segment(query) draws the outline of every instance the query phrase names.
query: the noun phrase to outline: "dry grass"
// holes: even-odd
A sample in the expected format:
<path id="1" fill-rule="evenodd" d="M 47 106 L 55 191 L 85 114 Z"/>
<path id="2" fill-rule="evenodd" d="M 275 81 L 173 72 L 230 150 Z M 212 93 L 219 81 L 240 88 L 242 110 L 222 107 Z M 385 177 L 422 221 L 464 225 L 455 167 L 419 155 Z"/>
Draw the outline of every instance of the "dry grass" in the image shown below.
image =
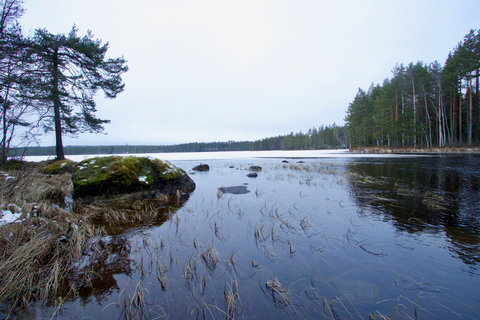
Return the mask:
<path id="1" fill-rule="evenodd" d="M 43 175 L 37 172 L 35 165 L 19 170 L 9 170 L 8 175 L 15 178 L 0 180 L 1 190 L 1 202 L 0 207 L 4 210 L 21 210 L 23 222 L 7 224 L 0 227 L 0 302 L 10 302 L 12 306 L 26 305 L 31 301 L 44 301 L 55 296 L 63 283 L 66 274 L 72 271 L 74 265 L 80 258 L 92 237 L 100 236 L 103 232 L 101 228 L 97 228 L 81 219 L 83 218 L 65 210 L 65 200 L 71 192 L 70 174 L 55 176 Z"/>
<path id="2" fill-rule="evenodd" d="M 447 203 L 448 203 L 450 199 L 446 196 L 439 194 L 440 192 L 435 193 L 435 191 L 426 191 L 424 195 L 422 202 L 428 208 L 432 210 L 446 210 Z"/>
<path id="3" fill-rule="evenodd" d="M 266 292 L 271 296 L 276 307 L 280 309 L 286 309 L 292 306 L 292 303 L 290 299 L 288 290 L 282 285 L 276 277 L 271 280 L 266 281 L 265 286 Z"/>
<path id="4" fill-rule="evenodd" d="M 72 270 L 74 265 L 80 258 L 83 250 L 87 247 L 90 238 L 98 236 L 102 231 L 89 224 L 83 224 L 79 222 L 53 222 L 43 218 L 33 217 L 22 223 L 10 224 L 0 228 L 0 300 L 5 301 L 9 300 L 18 303 L 24 304 L 32 300 L 44 300 L 55 295 L 61 285 L 65 275 Z M 57 212 L 61 210 L 57 208 Z"/>
<path id="5" fill-rule="evenodd" d="M 206 266 L 210 271 L 214 271 L 216 268 L 219 261 L 218 254 L 218 253 L 214 247 L 210 245 L 202 255 L 203 260 Z"/>
<path id="6" fill-rule="evenodd" d="M 97 199 L 87 204 L 78 203 L 74 204 L 71 198 L 72 189 L 71 174 L 53 175 L 41 174 L 40 169 L 47 163 L 22 163 L 14 168 L 2 168 L 8 176 L 0 175 L 0 209 L 22 213 L 20 223 L 11 223 L 0 226 L 0 303 L 12 310 L 19 306 L 26 306 L 32 301 L 47 302 L 58 294 L 67 292 L 67 296 L 77 295 L 74 283 L 69 289 L 66 280 L 74 271 L 75 265 L 92 244 L 91 239 L 105 235 L 105 226 L 125 226 L 140 223 L 152 223 L 166 218 L 165 214 L 171 204 L 175 205 L 181 201 L 180 195 L 174 195 L 170 198 L 160 195 L 152 199 L 133 198 L 125 196 L 112 199 Z M 160 277 L 162 285 L 166 286 L 165 279 Z M 69 297 L 63 297 L 63 301 Z"/>
<path id="7" fill-rule="evenodd" d="M 122 308 L 122 315 L 124 319 L 157 319 L 166 318 L 166 315 L 164 311 L 160 306 L 156 305 L 151 305 L 147 303 L 150 294 L 148 290 L 142 286 L 142 280 L 136 286 L 132 295 L 126 294 L 123 290 L 123 297 L 121 293 L 121 300 L 116 304 Z"/>
<path id="8" fill-rule="evenodd" d="M 183 276 L 185 280 L 186 284 L 189 288 L 191 288 L 192 282 L 196 276 L 197 274 L 197 262 L 195 258 L 191 257 L 187 263 L 184 270 Z"/>
<path id="9" fill-rule="evenodd" d="M 141 199 L 138 194 L 123 195 L 109 198 L 99 198 L 87 204 L 78 204 L 75 209 L 76 213 L 89 217 L 93 222 L 113 226 L 124 228 L 141 223 L 145 223 L 157 221 L 164 222 L 168 216 L 164 213 L 169 210 L 169 205 L 173 199 L 160 194 L 153 198 Z"/>
<path id="10" fill-rule="evenodd" d="M 235 277 L 233 277 L 230 284 L 225 284 L 224 288 L 225 310 L 226 315 L 226 319 L 235 319 L 236 316 L 240 316 L 242 312 L 241 301 L 238 291 L 238 285 Z"/>
<path id="11" fill-rule="evenodd" d="M 53 176 L 40 174 L 33 168 L 27 168 L 21 171 L 17 170 L 8 171 L 9 176 L 14 178 L 8 179 L 3 178 L 0 182 L 1 190 L 1 202 L 2 206 L 9 204 L 15 204 L 27 210 L 31 209 L 32 204 L 39 204 L 43 203 L 54 204 L 65 206 L 65 199 L 67 195 L 71 194 L 72 189 L 71 178 L 70 174 L 59 175 Z"/>

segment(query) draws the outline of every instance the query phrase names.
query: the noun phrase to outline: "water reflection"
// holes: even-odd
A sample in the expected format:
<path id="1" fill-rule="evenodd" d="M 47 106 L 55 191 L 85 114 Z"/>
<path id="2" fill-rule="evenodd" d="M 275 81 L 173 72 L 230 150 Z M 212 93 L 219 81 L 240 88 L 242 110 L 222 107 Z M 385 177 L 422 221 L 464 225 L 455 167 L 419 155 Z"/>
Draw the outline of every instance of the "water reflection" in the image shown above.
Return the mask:
<path id="1" fill-rule="evenodd" d="M 426 232 L 443 232 L 448 239 L 451 245 L 449 249 L 452 254 L 477 269 L 480 262 L 479 252 L 480 248 L 480 157 L 476 155 L 466 155 L 462 156 L 447 156 L 419 157 L 404 159 L 357 159 L 349 163 L 347 174 L 350 192 L 359 207 L 376 214 L 383 219 L 390 220 L 399 231 L 411 233 Z"/>
<path id="2" fill-rule="evenodd" d="M 470 178 L 479 176 L 478 160 L 438 158 L 409 159 L 375 158 L 350 160 L 344 158 L 323 160 L 308 159 L 302 164 L 286 164 L 278 160 L 219 161 L 210 163 L 211 169 L 208 174 L 195 175 L 197 188 L 185 206 L 172 215 L 166 214 L 167 224 L 160 219 L 157 227 L 146 225 L 132 229 L 113 230 L 101 251 L 107 251 L 79 266 L 78 279 L 70 280 L 83 290 L 77 300 L 65 303 L 61 318 L 121 319 L 150 313 L 151 318 L 205 319 L 235 317 L 249 319 L 368 319 L 370 314 L 381 319 L 380 313 L 398 318 L 478 318 L 478 257 L 478 206 L 467 199 L 479 184 Z M 249 166 L 261 164 L 264 169 L 256 179 L 245 178 Z M 250 190 L 246 193 L 218 192 L 220 186 L 243 187 L 235 191 Z M 91 276 L 92 290 L 83 279 L 95 271 L 103 278 Z"/>
<path id="3" fill-rule="evenodd" d="M 130 205 L 140 207 L 146 211 L 142 219 L 132 223 L 120 223 L 114 226 L 100 220 L 96 222 L 107 231 L 108 236 L 98 239 L 92 239 L 90 248 L 84 254 L 71 273 L 58 296 L 67 296 L 72 293 L 78 297 L 79 304 L 84 307 L 91 303 L 94 297 L 98 304 L 111 298 L 112 293 L 120 291 L 117 279 L 120 274 L 129 277 L 136 271 L 138 267 L 132 257 L 133 253 L 130 236 L 153 226 L 160 226 L 170 219 L 173 214 L 184 205 L 189 198 L 189 194 L 184 194 L 174 202 L 160 203 L 147 199 L 142 202 L 136 201 L 129 205 L 125 203 L 113 204 L 125 208 L 125 214 L 129 214 Z"/>
<path id="4" fill-rule="evenodd" d="M 131 253 L 131 247 L 129 241 L 124 237 L 107 237 L 103 239 L 99 239 L 93 249 L 86 255 L 82 259 L 77 265 L 75 276 L 69 279 L 68 287 L 74 283 L 78 291 L 78 295 L 81 305 L 84 306 L 91 302 L 93 296 L 97 302 L 101 302 L 114 292 L 120 290 L 114 275 L 122 274 L 130 276 L 134 270 L 132 267 L 132 260 L 129 258 Z"/>

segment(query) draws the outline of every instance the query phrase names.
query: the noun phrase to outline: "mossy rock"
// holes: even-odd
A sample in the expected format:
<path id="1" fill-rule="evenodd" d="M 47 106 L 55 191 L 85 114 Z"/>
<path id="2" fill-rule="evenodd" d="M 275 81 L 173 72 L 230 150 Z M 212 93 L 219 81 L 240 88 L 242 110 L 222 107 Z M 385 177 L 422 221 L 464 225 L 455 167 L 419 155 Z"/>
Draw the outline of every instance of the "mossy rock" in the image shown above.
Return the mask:
<path id="1" fill-rule="evenodd" d="M 191 170 L 196 171 L 204 172 L 209 171 L 210 168 L 208 164 L 201 164 L 196 166 Z"/>
<path id="2" fill-rule="evenodd" d="M 254 172 L 258 172 L 262 171 L 262 168 L 259 166 L 251 166 L 249 169 L 249 170 Z"/>
<path id="3" fill-rule="evenodd" d="M 56 161 L 42 168 L 41 172 L 45 174 L 57 174 L 72 173 L 73 171 L 74 164 L 72 161 L 68 160 L 59 160 L 61 161 Z"/>
<path id="4" fill-rule="evenodd" d="M 115 195 L 142 192 L 148 196 L 154 196 L 158 193 L 170 195 L 176 193 L 178 189 L 182 193 L 192 192 L 195 188 L 195 184 L 185 171 L 166 161 L 148 157 L 140 157 L 130 156 L 126 157 L 116 156 L 109 156 L 87 159 L 79 163 L 74 167 L 72 177 L 74 197 L 79 198 L 102 196 L 111 196 Z"/>

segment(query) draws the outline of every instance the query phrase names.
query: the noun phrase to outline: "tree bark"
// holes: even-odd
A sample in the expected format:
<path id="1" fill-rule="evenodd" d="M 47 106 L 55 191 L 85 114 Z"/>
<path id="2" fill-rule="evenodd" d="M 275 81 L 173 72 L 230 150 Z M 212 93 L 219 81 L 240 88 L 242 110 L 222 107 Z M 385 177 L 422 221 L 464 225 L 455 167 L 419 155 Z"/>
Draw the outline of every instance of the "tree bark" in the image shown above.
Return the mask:
<path id="1" fill-rule="evenodd" d="M 459 84 L 459 102 L 458 106 L 459 116 L 459 127 L 458 125 L 459 131 L 459 143 L 461 143 L 463 142 L 462 127 L 462 94 L 461 90 L 462 86 L 462 81 L 460 77 Z"/>
<path id="2" fill-rule="evenodd" d="M 54 121 L 55 125 L 56 145 L 57 160 L 65 160 L 62 138 L 62 132 L 60 112 L 60 98 L 58 85 L 59 81 L 58 76 L 59 69 L 58 62 L 58 49 L 55 50 L 53 57 L 53 87 L 54 109 Z"/>
<path id="3" fill-rule="evenodd" d="M 475 95 L 473 105 L 473 140 L 478 142 L 479 138 L 478 126 L 479 122 L 479 107 L 480 109 L 479 102 L 479 76 L 480 69 L 476 69 L 475 83 L 476 81 L 475 88 Z"/>
<path id="4" fill-rule="evenodd" d="M 413 100 L 413 104 L 414 120 L 413 118 L 414 124 L 413 131 L 414 133 L 413 140 L 413 144 L 416 149 L 417 143 L 416 124 L 417 120 L 416 107 L 416 96 L 415 89 L 414 78 L 412 74 L 412 84 L 413 94 L 412 98 Z"/>
<path id="5" fill-rule="evenodd" d="M 472 144 L 473 130 L 473 96 L 472 77 L 472 73 L 470 70 L 470 77 L 469 82 L 470 92 L 469 101 L 470 105 L 469 112 L 469 127 L 468 140 L 468 144 L 471 145 Z"/>
<path id="6" fill-rule="evenodd" d="M 427 148 L 428 148 L 432 146 L 432 137 L 431 122 L 429 113 L 428 109 L 428 105 L 426 91 L 424 86 L 423 85 L 424 98 L 424 102 L 426 114 L 427 118 L 428 134 L 426 132 L 426 136 Z"/>
<path id="7" fill-rule="evenodd" d="M 2 142 L 1 149 L 2 147 L 1 154 L 1 162 L 4 163 L 7 161 L 7 119 L 8 101 L 7 101 L 9 93 L 10 85 L 8 85 L 7 88 L 6 92 L 5 97 L 3 100 L 2 116 L 3 128 L 3 133 Z"/>
<path id="8" fill-rule="evenodd" d="M 452 94 L 453 97 L 451 99 L 452 108 L 451 117 L 451 141 L 452 143 L 456 143 L 457 142 L 456 135 L 456 93 L 455 95 L 456 91 L 455 89 Z"/>

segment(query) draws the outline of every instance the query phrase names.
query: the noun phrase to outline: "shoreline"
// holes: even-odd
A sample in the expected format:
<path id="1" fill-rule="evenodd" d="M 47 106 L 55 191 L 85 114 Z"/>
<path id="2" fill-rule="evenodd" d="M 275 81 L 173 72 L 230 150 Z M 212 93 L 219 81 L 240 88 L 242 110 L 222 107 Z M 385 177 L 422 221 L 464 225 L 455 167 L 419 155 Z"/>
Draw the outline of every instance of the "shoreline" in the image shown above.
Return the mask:
<path id="1" fill-rule="evenodd" d="M 413 154 L 411 153 L 420 154 L 460 154 L 464 153 L 473 154 L 480 154 L 480 147 L 477 146 L 473 147 L 461 147 L 423 148 L 395 148 L 375 147 L 353 148 L 349 149 L 349 152 L 354 153 L 381 154 Z"/>
<path id="2" fill-rule="evenodd" d="M 158 153 L 107 154 L 92 154 L 66 155 L 67 159 L 76 162 L 82 161 L 88 158 L 101 157 L 116 155 L 123 156 L 127 155 L 153 157 L 169 161 L 196 161 L 225 160 L 237 158 L 278 158 L 289 159 L 308 158 L 345 157 L 359 156 L 363 154 L 368 155 L 382 154 L 388 155 L 443 154 L 480 154 L 480 146 L 470 147 L 471 148 L 463 147 L 425 148 L 397 148 L 371 147 L 344 149 L 329 149 L 307 150 L 278 150 L 256 151 L 219 151 L 197 152 L 180 152 Z M 39 162 L 43 161 L 54 160 L 54 156 L 26 156 L 21 160 L 29 162 Z"/>

